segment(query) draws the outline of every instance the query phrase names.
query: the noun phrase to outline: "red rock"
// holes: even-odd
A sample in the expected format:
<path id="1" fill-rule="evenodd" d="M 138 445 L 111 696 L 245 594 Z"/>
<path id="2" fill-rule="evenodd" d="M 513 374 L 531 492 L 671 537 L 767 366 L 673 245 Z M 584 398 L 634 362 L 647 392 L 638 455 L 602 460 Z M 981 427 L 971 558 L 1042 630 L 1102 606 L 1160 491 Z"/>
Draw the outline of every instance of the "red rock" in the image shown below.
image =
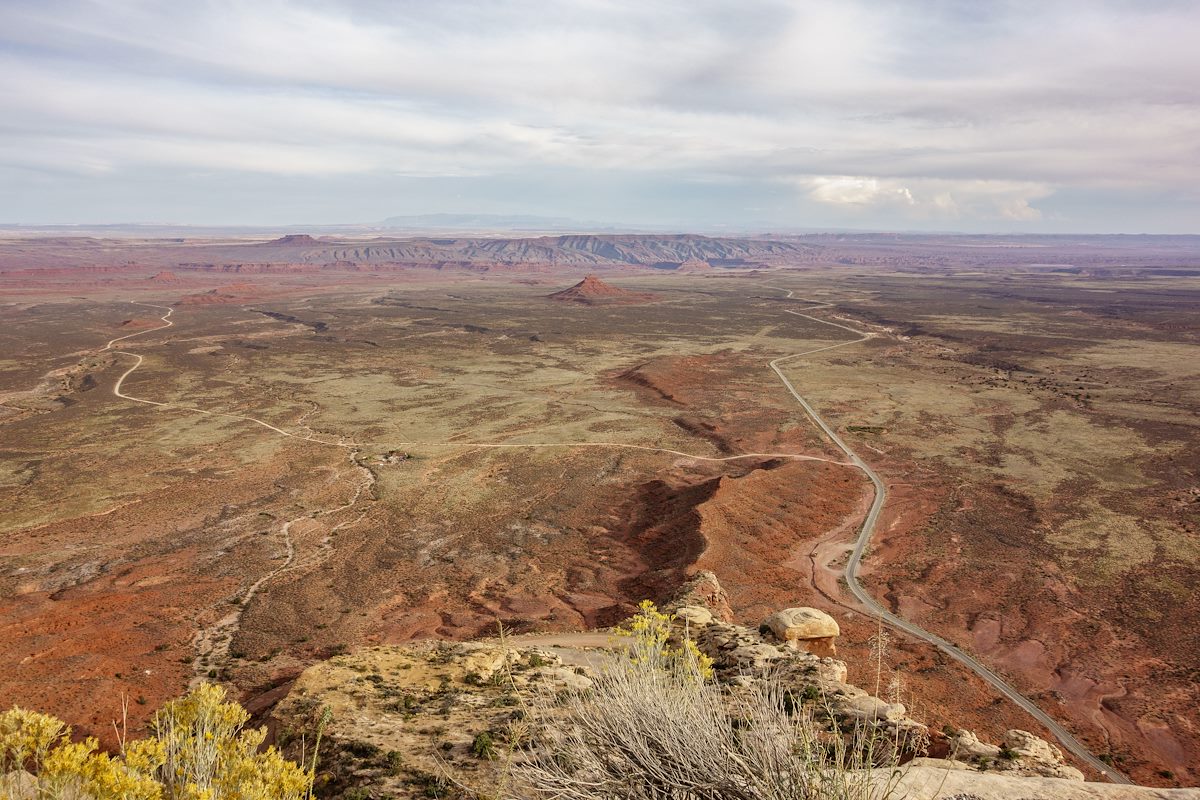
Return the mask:
<path id="1" fill-rule="evenodd" d="M 572 287 L 547 295 L 552 299 L 589 305 L 605 303 L 632 303 L 649 302 L 655 299 L 654 295 L 647 293 L 639 293 L 613 286 L 602 281 L 594 275 L 589 275 Z"/>

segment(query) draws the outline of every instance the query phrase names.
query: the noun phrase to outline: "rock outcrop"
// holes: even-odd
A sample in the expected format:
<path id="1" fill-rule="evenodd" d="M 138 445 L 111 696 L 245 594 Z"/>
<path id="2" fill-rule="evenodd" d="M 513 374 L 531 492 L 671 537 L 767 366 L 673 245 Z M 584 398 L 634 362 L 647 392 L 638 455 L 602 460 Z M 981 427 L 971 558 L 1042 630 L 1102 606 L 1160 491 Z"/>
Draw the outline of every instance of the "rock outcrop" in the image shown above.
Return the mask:
<path id="1" fill-rule="evenodd" d="M 412 645 L 373 647 L 337 657 L 306 669 L 273 713 L 279 743 L 286 747 L 304 737 L 311 739 L 326 708 L 332 717 L 322 749 L 322 796 L 337 796 L 343 790 L 369 787 L 387 797 L 444 796 L 444 775 L 472 775 L 489 756 L 492 738 L 506 735 L 516 739 L 523 717 L 521 694 L 590 686 L 586 671 L 602 653 L 590 645 L 544 646 L 518 636 L 510 640 L 460 643 L 426 642 Z M 597 636 L 595 644 L 606 644 L 608 636 Z"/>
<path id="2" fill-rule="evenodd" d="M 1015 776 L 1011 773 L 1000 774 L 915 763 L 897 773 L 879 771 L 876 777 L 876 786 L 891 788 L 893 797 L 909 800 L 1200 800 L 1200 789 L 1169 789 L 1067 780 L 1056 778 Z"/>
<path id="3" fill-rule="evenodd" d="M 550 299 L 587 305 L 610 304 L 624 304 L 650 302 L 655 299 L 654 294 L 635 292 L 611 285 L 592 275 L 588 275 L 578 283 L 566 289 L 547 295 Z"/>
<path id="4" fill-rule="evenodd" d="M 773 613 L 764 620 L 763 627 L 771 632 L 776 639 L 795 649 L 802 649 L 820 656 L 836 656 L 836 639 L 840 634 L 840 629 L 836 621 L 828 614 L 814 608 L 800 607 L 786 609 Z"/>
<path id="5" fill-rule="evenodd" d="M 960 730 L 950 740 L 950 754 L 952 759 L 973 764 L 982 769 L 993 769 L 1001 771 L 1014 771 L 1042 776 L 1075 780 L 1084 780 L 1083 772 L 1065 763 L 1063 753 L 1055 746 L 1031 733 L 1020 730 L 1008 730 L 999 746 L 981 742 L 974 733 L 966 730 Z"/>
<path id="6" fill-rule="evenodd" d="M 716 575 L 710 571 L 699 571 L 692 576 L 676 593 L 674 598 L 663 607 L 664 612 L 675 613 L 685 607 L 699 607 L 708 611 L 713 619 L 728 622 L 733 621 L 733 612 L 729 604 L 727 593 L 718 581 Z"/>
<path id="7" fill-rule="evenodd" d="M 332 790 L 366 787 L 398 797 L 420 796 L 443 776 L 475 773 L 494 735 L 510 742 L 530 741 L 523 729 L 522 694 L 589 688 L 596 671 L 613 661 L 612 649 L 624 646 L 620 639 L 604 632 L 531 635 L 465 643 L 428 642 L 410 645 L 373 647 L 308 668 L 273 714 L 286 739 L 311 729 L 322 708 L 333 713 L 324 763 L 332 764 L 328 778 Z M 1083 774 L 1066 763 L 1059 748 L 1025 731 L 1009 730 L 1000 744 L 988 744 L 964 729 L 946 736 L 911 718 L 903 704 L 876 697 L 847 682 L 847 664 L 806 648 L 808 642 L 831 644 L 838 633 L 837 621 L 817 609 L 791 608 L 772 614 L 758 630 L 731 623 L 723 591 L 712 573 L 699 573 L 667 607 L 672 613 L 671 639 L 677 644 L 686 636 L 712 661 L 713 672 L 734 703 L 740 692 L 760 681 L 773 681 L 797 708 L 803 706 L 831 732 L 877 733 L 903 764 L 879 781 L 899 781 L 897 796 L 926 800 L 939 797 L 963 800 L 1034 800 L 1041 798 L 1136 800 L 1200 800 L 1196 790 L 1160 790 L 1083 782 Z M 924 757 L 931 739 L 945 758 Z"/>
<path id="8" fill-rule="evenodd" d="M 678 266 L 676 271 L 683 273 L 694 273 L 713 272 L 714 268 L 709 262 L 698 258 L 692 258 L 685 261 Z"/>

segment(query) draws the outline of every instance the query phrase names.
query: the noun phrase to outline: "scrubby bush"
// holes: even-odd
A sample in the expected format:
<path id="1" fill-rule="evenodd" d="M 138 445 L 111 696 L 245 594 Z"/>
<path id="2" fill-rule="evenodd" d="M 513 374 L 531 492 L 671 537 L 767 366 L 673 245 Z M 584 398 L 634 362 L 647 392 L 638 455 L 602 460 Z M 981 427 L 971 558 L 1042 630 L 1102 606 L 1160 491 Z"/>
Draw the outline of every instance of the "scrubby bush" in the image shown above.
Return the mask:
<path id="1" fill-rule="evenodd" d="M 100 752 L 95 738 L 72 743 L 69 727 L 55 717 L 14 707 L 0 715 L 0 800 L 300 800 L 311 797 L 313 770 L 284 759 L 272 746 L 260 752 L 266 729 L 245 729 L 249 714 L 236 702 L 227 702 L 224 688 L 204 683 L 185 697 L 169 702 L 152 718 L 150 738 L 123 742 L 116 756 Z"/>
<path id="2" fill-rule="evenodd" d="M 675 647 L 669 644 L 669 619 L 647 603 L 623 630 L 631 637 L 629 646 L 585 688 L 531 697 L 529 710 L 540 727 L 537 749 L 529 759 L 513 759 L 501 794 L 511 798 L 543 797 L 564 800 L 868 800 L 888 797 L 898 777 L 894 744 L 873 729 L 862 725 L 847 734 L 827 729 L 820 709 L 788 701 L 792 688 L 769 678 L 741 688 L 723 687 L 713 680 L 711 662 L 687 639 Z"/>
<path id="3" fill-rule="evenodd" d="M 471 747 L 471 753 L 477 758 L 490 760 L 496 757 L 496 749 L 495 744 L 490 732 L 485 731 L 476 735 L 473 740 Z"/>
<path id="4" fill-rule="evenodd" d="M 638 612 L 625 624 L 615 628 L 615 633 L 628 638 L 628 645 L 624 650 L 624 659 L 629 665 L 649 674 L 669 674 L 682 679 L 707 680 L 713 678 L 712 659 L 700 652 L 694 641 L 685 637 L 679 646 L 671 646 L 671 617 L 659 611 L 651 601 L 645 600 L 639 606 Z"/>

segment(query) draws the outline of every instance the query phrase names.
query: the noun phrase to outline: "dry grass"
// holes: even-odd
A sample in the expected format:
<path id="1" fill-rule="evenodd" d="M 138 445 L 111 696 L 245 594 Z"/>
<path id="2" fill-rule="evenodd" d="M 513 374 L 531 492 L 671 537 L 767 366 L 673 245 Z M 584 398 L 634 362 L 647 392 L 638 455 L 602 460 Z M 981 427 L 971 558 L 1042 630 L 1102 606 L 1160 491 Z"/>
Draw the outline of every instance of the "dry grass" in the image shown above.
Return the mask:
<path id="1" fill-rule="evenodd" d="M 528 701 L 537 744 L 534 757 L 510 764 L 512 783 L 502 786 L 500 795 L 522 800 L 539 797 L 566 800 L 871 800 L 889 797 L 899 771 L 893 741 L 861 725 L 849 731 L 831 731 L 820 720 L 820 709 L 800 703 L 785 684 L 768 677 L 736 691 L 708 679 L 706 662 L 685 642 L 676 648 L 667 643 L 665 618 L 645 603 L 631 626 L 632 643 L 598 674 L 591 687 L 535 695 Z M 877 780 L 871 769 L 892 769 L 892 779 Z"/>

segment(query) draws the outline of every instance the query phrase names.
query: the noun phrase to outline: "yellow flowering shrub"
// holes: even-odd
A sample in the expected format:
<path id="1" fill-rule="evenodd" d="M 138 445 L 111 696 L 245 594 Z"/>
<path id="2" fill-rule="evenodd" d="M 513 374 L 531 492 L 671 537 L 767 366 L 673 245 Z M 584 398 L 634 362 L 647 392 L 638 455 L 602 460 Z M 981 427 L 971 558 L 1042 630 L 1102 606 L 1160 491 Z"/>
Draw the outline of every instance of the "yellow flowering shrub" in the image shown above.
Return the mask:
<path id="1" fill-rule="evenodd" d="M 713 678 L 712 659 L 700 652 L 695 642 L 685 636 L 678 647 L 671 646 L 669 642 L 671 635 L 671 616 L 660 611 L 652 601 L 644 600 L 639 604 L 638 611 L 628 621 L 615 629 L 615 634 L 630 638 L 628 658 L 632 664 L 653 666 L 663 670 L 693 676 L 701 680 L 707 680 Z"/>
<path id="2" fill-rule="evenodd" d="M 126 742 L 115 757 L 98 751 L 96 739 L 72 742 L 69 727 L 53 717 L 15 707 L 0 715 L 0 800 L 303 800 L 310 797 L 314 772 L 284 758 L 273 746 L 260 752 L 266 729 L 244 729 L 250 715 L 236 702 L 227 702 L 224 688 L 204 683 L 186 696 L 168 703 L 153 717 L 151 738 Z"/>

